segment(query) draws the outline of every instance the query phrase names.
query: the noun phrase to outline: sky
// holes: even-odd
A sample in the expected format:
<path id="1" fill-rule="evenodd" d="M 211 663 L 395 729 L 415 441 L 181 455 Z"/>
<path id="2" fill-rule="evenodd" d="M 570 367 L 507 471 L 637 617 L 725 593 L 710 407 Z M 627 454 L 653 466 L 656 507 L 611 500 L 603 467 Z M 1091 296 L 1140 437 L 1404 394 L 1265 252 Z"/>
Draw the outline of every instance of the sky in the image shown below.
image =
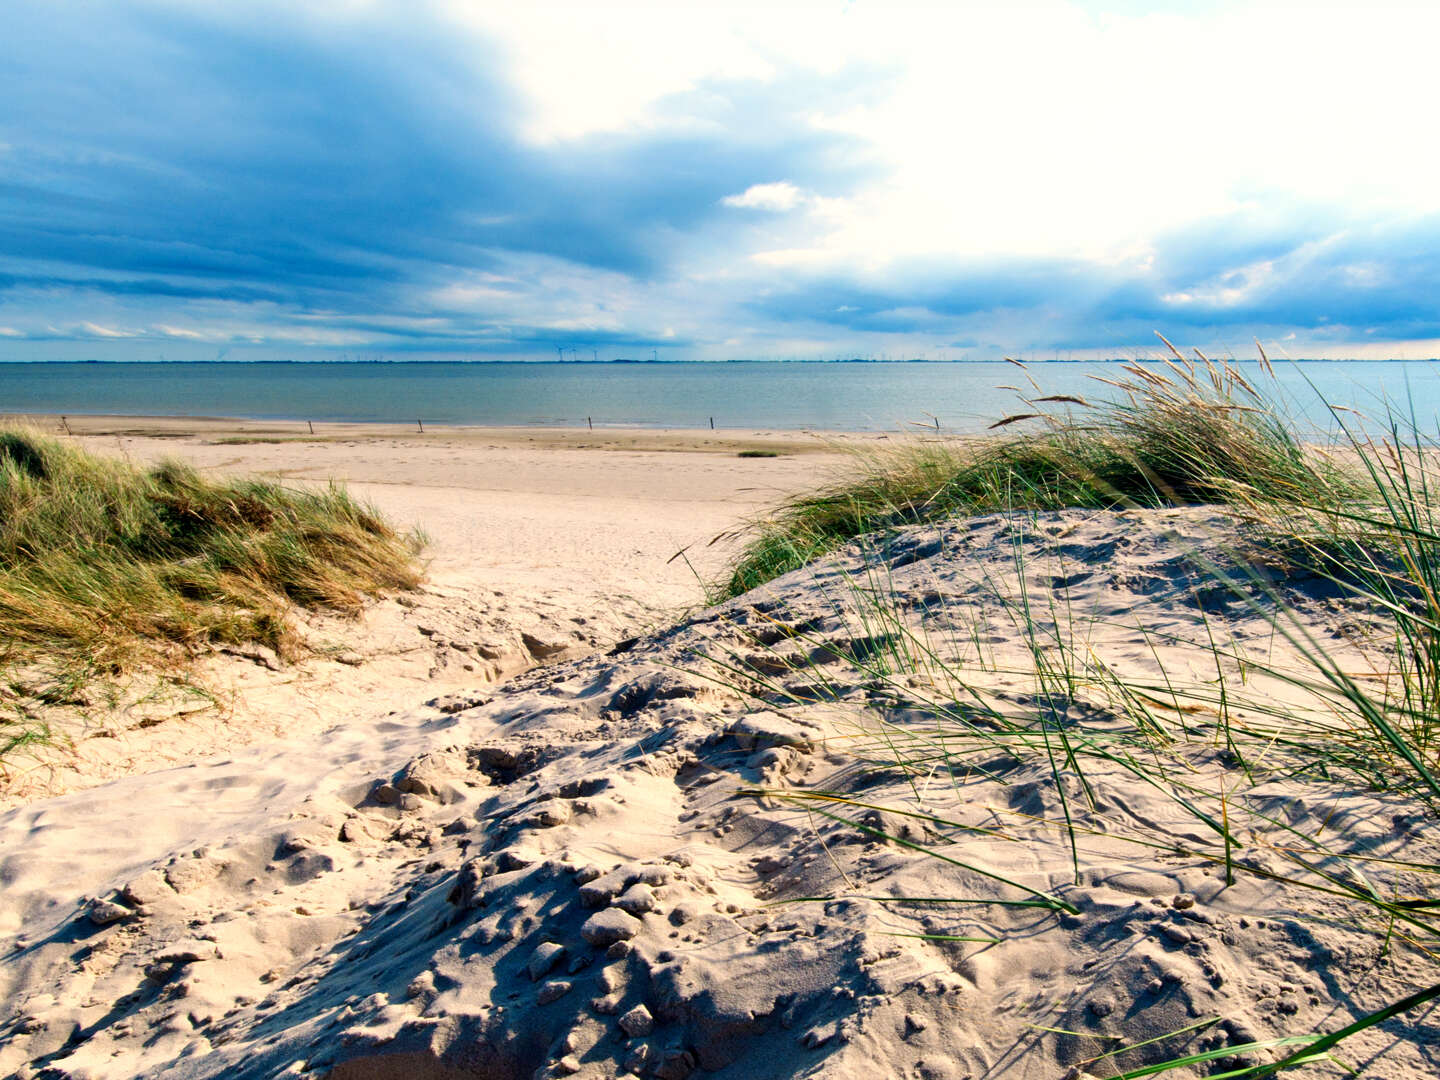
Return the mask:
<path id="1" fill-rule="evenodd" d="M 1432 48 L 1440 36 L 1440 5 L 1013 0 L 1007 4 L 832 0 L 798 3 L 504 3 L 350 0 L 97 2 L 0 0 L 0 360 L 431 359 L 588 359 L 1079 358 L 1150 353 L 1158 333 L 1221 355 L 1253 356 L 1256 338 L 1274 355 L 1379 358 L 1440 356 L 1440 161 Z"/>

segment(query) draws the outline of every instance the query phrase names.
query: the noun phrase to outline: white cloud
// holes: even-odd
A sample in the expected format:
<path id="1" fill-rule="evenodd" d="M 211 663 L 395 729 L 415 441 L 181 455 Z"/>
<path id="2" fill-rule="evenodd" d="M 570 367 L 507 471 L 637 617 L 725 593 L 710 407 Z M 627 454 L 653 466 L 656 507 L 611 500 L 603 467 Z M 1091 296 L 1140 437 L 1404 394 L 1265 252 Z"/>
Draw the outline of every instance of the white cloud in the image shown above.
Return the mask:
<path id="1" fill-rule="evenodd" d="M 155 324 L 155 330 L 164 336 L 183 339 L 196 340 L 206 340 L 206 335 L 196 331 L 164 324 Z"/>
<path id="2" fill-rule="evenodd" d="M 787 181 L 774 182 L 752 185 L 742 193 L 724 197 L 720 203 L 730 207 L 761 210 L 776 212 L 785 212 L 793 209 L 800 204 L 803 196 L 799 189 Z"/>
<path id="3" fill-rule="evenodd" d="M 1384 268 L 1375 263 L 1371 262 L 1345 266 L 1341 269 L 1347 284 L 1357 288 L 1374 288 L 1385 282 L 1387 275 Z"/>
<path id="4" fill-rule="evenodd" d="M 300 346 L 333 347 L 360 347 L 370 344 L 374 338 L 368 333 L 347 331 L 341 328 L 319 327 L 267 327 L 260 333 L 249 338 L 252 342 L 268 344 L 278 342 Z"/>
<path id="5" fill-rule="evenodd" d="M 677 120 L 663 117 L 659 105 L 666 96 L 690 90 L 708 78 L 771 79 L 785 50 L 767 58 L 767 36 L 758 10 L 715 3 L 609 2 L 529 2 L 521 4 L 476 4 L 469 0 L 442 0 L 452 18 L 503 44 L 509 74 L 532 104 L 522 129 L 532 140 L 542 143 L 581 137 L 593 133 L 643 129 Z"/>
<path id="6" fill-rule="evenodd" d="M 138 336 L 136 332 L 98 325 L 92 322 L 80 322 L 80 328 L 92 336 L 107 338 L 126 338 Z"/>
<path id="7" fill-rule="evenodd" d="M 6 326 L 0 326 L 0 336 L 6 337 L 17 338 L 25 336 L 23 332 L 14 328 Z"/>
<path id="8" fill-rule="evenodd" d="M 1213 308 L 1236 307 L 1252 299 L 1277 278 L 1277 269 L 1273 260 L 1261 260 L 1240 268 L 1229 270 L 1216 281 L 1190 290 L 1162 295 L 1161 300 L 1166 303 L 1178 305 L 1200 303 Z"/>
<path id="9" fill-rule="evenodd" d="M 750 261 L 759 266 L 771 269 L 796 269 L 821 270 L 833 261 L 833 256 L 820 246 L 804 248 L 779 248 L 754 252 L 749 257 Z M 858 269 L 870 265 L 857 260 L 849 263 L 851 267 Z"/>
<path id="10" fill-rule="evenodd" d="M 819 263 L 876 265 L 916 256 L 1034 255 L 1113 260 L 1159 233 L 1225 215 L 1262 194 L 1267 206 L 1337 204 L 1373 211 L 1421 213 L 1440 209 L 1440 143 L 1416 136 L 1428 122 L 1430 43 L 1440 36 L 1440 6 L 1396 3 L 1182 5 L 1177 12 L 1148 14 L 1130 4 L 1108 14 L 1101 4 L 1048 0 L 940 5 L 913 0 L 811 0 L 781 5 L 749 3 L 530 3 L 505 7 L 450 1 L 453 16 L 501 44 L 530 107 L 524 130 L 540 142 L 716 120 L 676 115 L 675 95 L 704 86 L 723 96 L 735 79 L 762 90 L 788 79 L 853 71 L 877 90 L 857 101 L 819 94 L 809 122 L 817 129 L 854 136 L 891 172 L 824 210 L 824 230 L 805 239 Z M 803 261 L 788 253 L 765 261 L 783 266 Z M 749 119 L 738 113 L 724 122 L 738 131 Z M 756 193 L 754 208 L 779 210 Z"/>
<path id="11" fill-rule="evenodd" d="M 618 318 L 612 315 L 595 315 L 558 319 L 538 319 L 532 325 L 537 328 L 556 332 L 573 333 L 578 335 L 622 332 L 625 328 Z"/>
<path id="12" fill-rule="evenodd" d="M 468 282 L 452 282 L 429 292 L 429 302 L 444 310 L 476 312 L 500 311 L 516 302 L 516 292 L 514 288 L 498 288 L 492 285 Z"/>

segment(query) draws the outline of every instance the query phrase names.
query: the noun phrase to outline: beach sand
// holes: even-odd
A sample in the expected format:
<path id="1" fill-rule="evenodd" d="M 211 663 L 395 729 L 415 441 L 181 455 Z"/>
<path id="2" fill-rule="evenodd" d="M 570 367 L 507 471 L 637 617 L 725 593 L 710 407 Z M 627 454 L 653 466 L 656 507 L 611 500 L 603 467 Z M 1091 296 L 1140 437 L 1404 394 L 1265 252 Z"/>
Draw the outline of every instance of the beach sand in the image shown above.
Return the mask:
<path id="1" fill-rule="evenodd" d="M 581 449 L 579 436 L 462 434 L 310 444 L 221 444 L 212 436 L 97 435 L 138 460 L 169 452 L 213 469 L 267 468 L 310 483 L 341 472 L 392 514 L 435 530 L 435 584 L 421 601 L 431 631 L 421 659 L 359 633 L 349 644 L 411 662 L 409 682 L 353 689 L 379 659 L 307 675 L 325 715 L 181 768 L 142 769 L 0 816 L 2 1072 L 61 1077 L 611 1078 L 760 1077 L 1073 1080 L 1112 1076 L 1188 1051 L 1213 1052 L 1215 1069 L 1283 1058 L 1275 1037 L 1334 1030 L 1434 979 L 1433 963 L 1340 889 L 1357 871 L 1387 897 L 1417 887 L 1398 864 L 1440 861 L 1440 843 L 1404 799 L 1275 764 L 1244 785 L 1224 733 L 1282 712 L 1329 717 L 1325 699 L 1262 672 L 1297 664 L 1266 605 L 1229 599 L 1217 584 L 1246 530 L 1214 509 L 1002 515 L 903 530 L 880 548 L 857 545 L 718 607 L 694 607 L 700 592 L 668 559 L 688 543 L 703 576 L 724 558 L 704 542 L 780 492 L 811 486 L 836 460 L 825 450 L 775 459 L 739 459 L 705 433 L 617 434 L 654 443 Z M 447 660 L 464 618 L 495 626 L 532 623 L 567 648 L 504 680 Z M 1340 1054 L 1369 1078 L 1437 1076 L 1433 1013 L 1362 1032 Z M 1299 623 L 1362 673 L 1364 616 L 1303 574 L 1275 579 Z M 1085 783 L 1008 725 L 1054 707 L 1085 726 Z M 1154 689 L 1138 705 L 1095 673 L 1109 671 Z M 1233 655 L 1216 707 L 1215 638 Z M 1133 712 L 1156 730 L 1134 743 L 1121 720 Z M 1232 850 L 1192 808 L 1229 821 Z M 1067 676 L 1088 690 L 1056 707 Z M 1036 673 L 1036 642 L 1055 669 Z M 1303 1075 L 1343 1075 L 1324 1062 Z"/>
<path id="2" fill-rule="evenodd" d="M 184 418 L 5 417 L 50 432 L 69 432 L 85 449 L 145 464 L 175 458 L 210 474 L 261 475 L 300 485 L 340 482 L 403 528 L 421 528 L 426 538 L 427 581 L 419 592 L 374 603 L 361 620 L 299 614 L 317 655 L 290 666 L 260 648 L 210 655 L 193 672 L 201 693 L 140 678 L 117 709 L 32 707 L 46 717 L 57 737 L 52 744 L 14 755 L 0 793 L 0 805 L 14 805 L 126 775 L 414 706 L 454 689 L 481 687 L 535 664 L 583 654 L 668 622 L 704 600 L 704 584 L 718 575 L 733 545 L 713 541 L 786 493 L 814 486 L 846 460 L 844 449 L 878 441 L 874 435 L 622 430 L 426 428 L 339 424 L 304 424 Z M 760 449 L 777 457 L 738 457 Z"/>

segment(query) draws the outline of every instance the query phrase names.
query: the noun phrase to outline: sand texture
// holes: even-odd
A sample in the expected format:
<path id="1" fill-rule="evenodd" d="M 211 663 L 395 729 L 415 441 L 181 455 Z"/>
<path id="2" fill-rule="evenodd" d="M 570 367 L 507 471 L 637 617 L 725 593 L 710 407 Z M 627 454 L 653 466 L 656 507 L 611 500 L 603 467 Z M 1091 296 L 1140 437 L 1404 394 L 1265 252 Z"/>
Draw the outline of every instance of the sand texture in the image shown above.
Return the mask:
<path id="1" fill-rule="evenodd" d="M 1263 676 L 1290 649 L 1265 601 L 1219 587 L 1243 531 L 1211 510 L 999 516 L 904 531 L 877 550 L 855 548 L 667 628 L 399 713 L 23 806 L 0 820 L 5 906 L 1 1072 L 59 1077 L 613 1078 L 618 1077 L 1048 1078 L 1115 1075 L 1186 1051 L 1215 1050 L 1209 1070 L 1280 1059 L 1286 1049 L 1228 1050 L 1283 1035 L 1333 1030 L 1434 980 L 1434 962 L 1338 888 L 1357 864 L 1381 895 L 1407 895 L 1413 884 L 1391 859 L 1436 863 L 1440 846 L 1404 800 L 1298 767 L 1281 749 L 1244 777 L 1227 749 L 1224 727 L 1282 702 L 1294 715 L 1326 715 L 1324 696 Z M 1394 1020 L 1344 1043 L 1342 1057 L 1365 1076 L 1399 1080 L 1440 1074 L 1434 1013 Z M 1269 585 L 1294 607 L 1296 622 L 1349 657 L 1368 622 L 1315 578 L 1276 571 Z M 1093 673 L 1108 670 L 1212 690 L 1227 675 L 1224 709 L 1160 700 L 1128 706 Z M 1185 804 L 1209 811 L 1221 786 L 1237 841 L 1228 885 L 1222 843 Z M 1129 707 L 1153 719 L 1167 770 L 1143 770 Z M 1255 664 L 1220 673 L 1200 642 L 1218 637 Z M 1065 731 L 1086 764 L 1055 779 L 1053 736 Z M 1058 669 L 1036 673 L 1037 635 Z M 1323 1061 L 1306 1075 L 1344 1075 Z"/>

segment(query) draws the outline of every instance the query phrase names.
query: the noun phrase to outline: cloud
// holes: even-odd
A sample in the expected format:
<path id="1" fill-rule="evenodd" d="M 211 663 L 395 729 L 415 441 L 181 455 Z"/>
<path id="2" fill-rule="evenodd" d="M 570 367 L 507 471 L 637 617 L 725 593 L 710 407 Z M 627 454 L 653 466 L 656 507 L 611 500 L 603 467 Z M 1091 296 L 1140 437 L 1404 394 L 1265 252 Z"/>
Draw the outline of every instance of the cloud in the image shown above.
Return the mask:
<path id="1" fill-rule="evenodd" d="M 102 326 L 87 321 L 79 323 L 79 329 L 87 334 L 102 338 L 131 338 L 139 336 L 138 331 L 120 329 Z"/>
<path id="2" fill-rule="evenodd" d="M 1216 221 L 1205 245 L 1189 230 L 1156 239 L 1148 259 L 1106 266 L 1075 258 L 928 260 L 878 275 L 816 273 L 800 277 L 748 304 L 757 317 L 861 334 L 978 335 L 995 326 L 1025 326 L 1025 346 L 1097 348 L 1147 338 L 1155 328 L 1224 340 L 1247 340 L 1253 332 L 1300 329 L 1302 338 L 1323 343 L 1381 335 L 1391 340 L 1428 340 L 1440 336 L 1440 319 L 1431 300 L 1440 286 L 1440 214 L 1330 232 L 1298 227 L 1289 237 L 1268 236 L 1258 260 L 1256 243 L 1234 222 Z"/>
<path id="3" fill-rule="evenodd" d="M 244 336 L 304 313 L 430 315 L 426 302 L 471 277 L 528 260 L 550 268 L 528 277 L 533 302 L 550 294 L 545 276 L 624 277 L 638 296 L 697 249 L 722 252 L 740 240 L 726 225 L 725 195 L 762 184 L 779 169 L 819 189 L 841 190 L 858 175 L 860 154 L 843 153 L 845 137 L 811 128 L 804 116 L 818 82 L 800 75 L 764 88 L 763 116 L 757 86 L 717 79 L 668 95 L 657 108 L 691 118 L 735 108 L 749 115 L 744 126 L 676 123 L 641 133 L 587 133 L 559 145 L 535 145 L 523 135 L 525 106 L 503 76 L 509 62 L 496 42 L 393 6 L 323 7 L 308 15 L 264 4 L 248 18 L 198 5 L 118 4 L 95 10 L 61 4 L 58 12 L 18 11 L 10 48 L 21 62 L 0 76 L 0 90 L 18 106 L 0 126 L 13 149 L 0 163 L 0 303 L 63 323 L 66 314 L 101 302 L 145 325 L 168 325 L 192 306 L 208 318 L 244 312 Z M 626 323 L 636 341 L 648 341 L 673 319 L 631 303 Z M 453 316 L 450 333 L 431 331 L 433 341 L 463 343 L 484 329 L 441 301 L 439 312 Z M 551 312 L 548 323 L 566 324 L 565 312 Z"/>
<path id="4" fill-rule="evenodd" d="M 974 350 L 1137 340 L 1157 328 L 1222 338 L 1272 332 L 1339 349 L 1347 341 L 1407 341 L 1440 335 L 1432 299 L 1440 282 L 1440 145 L 1415 137 L 1436 13 L 1379 4 L 1360 22 L 1326 6 L 1298 23 L 1282 5 L 1176 6 L 1157 15 L 1090 1 L 940 6 L 816 0 L 756 16 L 741 5 L 484 6 L 455 2 L 208 5 L 192 0 L 58 1 L 9 11 L 0 73 L 0 314 L 9 355 L 39 355 L 69 337 L 96 351 L 125 337 L 209 356 L 217 342 L 272 350 L 376 348 L 418 354 L 547 356 L 567 347 L 660 348 L 670 357 L 722 358 L 800 347 L 854 351 L 965 342 Z M 1133 59 L 1160 54 L 1179 72 L 1203 70 L 1220 55 L 1247 80 L 1172 79 L 1138 93 Z M 1345 80 L 1298 80 L 1272 60 L 1278 47 L 1346 64 Z M 1014 56 L 1025 55 L 1030 76 L 1014 78 Z"/>
<path id="5" fill-rule="evenodd" d="M 207 335 L 201 332 L 190 329 L 162 324 L 155 324 L 154 330 L 167 337 L 178 338 L 188 340 L 207 340 Z"/>
<path id="6" fill-rule="evenodd" d="M 722 205 L 735 208 L 763 210 L 775 212 L 784 212 L 795 208 L 801 202 L 802 194 L 798 188 L 786 181 L 753 185 L 741 193 L 727 196 L 721 200 Z"/>

